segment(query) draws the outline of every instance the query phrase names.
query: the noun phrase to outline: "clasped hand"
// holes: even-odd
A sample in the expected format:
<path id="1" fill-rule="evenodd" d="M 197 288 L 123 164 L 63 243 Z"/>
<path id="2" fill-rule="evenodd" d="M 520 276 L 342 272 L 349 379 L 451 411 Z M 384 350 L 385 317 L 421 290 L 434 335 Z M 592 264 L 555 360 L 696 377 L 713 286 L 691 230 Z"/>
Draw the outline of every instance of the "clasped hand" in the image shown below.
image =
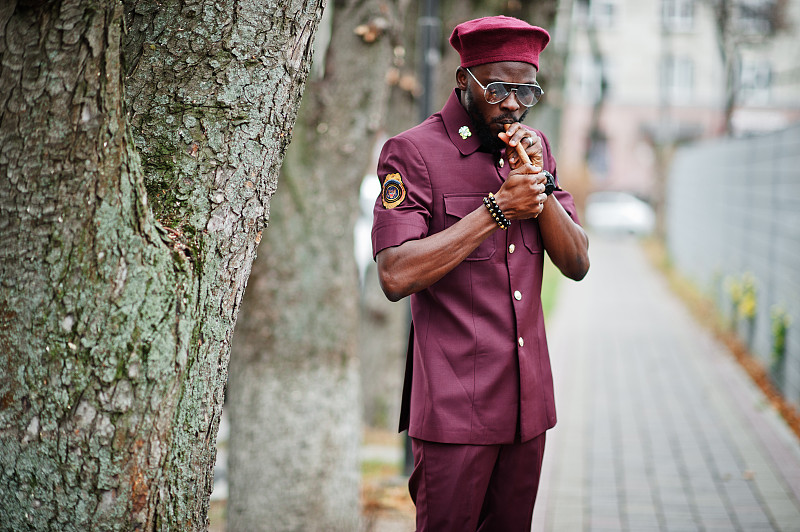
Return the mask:
<path id="1" fill-rule="evenodd" d="M 512 220 L 517 219 L 536 218 L 543 211 L 545 203 L 548 197 L 545 193 L 546 177 L 541 173 L 543 165 L 543 153 L 541 139 L 532 131 L 523 127 L 518 122 L 507 126 L 506 131 L 497 134 L 507 145 L 506 154 L 511 170 L 507 179 L 495 195 L 496 200 L 505 217 Z M 519 143 L 523 146 L 532 164 L 524 164 L 520 158 L 516 148 Z"/>

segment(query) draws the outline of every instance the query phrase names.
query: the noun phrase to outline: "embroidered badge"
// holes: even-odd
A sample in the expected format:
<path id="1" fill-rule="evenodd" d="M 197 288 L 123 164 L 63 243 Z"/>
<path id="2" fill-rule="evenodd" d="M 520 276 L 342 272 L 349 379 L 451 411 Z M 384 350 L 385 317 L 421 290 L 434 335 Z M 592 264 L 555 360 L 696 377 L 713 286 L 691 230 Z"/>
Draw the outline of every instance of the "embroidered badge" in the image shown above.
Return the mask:
<path id="1" fill-rule="evenodd" d="M 386 209 L 391 209 L 396 207 L 402 203 L 406 196 L 406 192 L 400 173 L 393 173 L 388 175 L 387 175 L 384 181 L 382 192 L 382 200 L 383 204 Z"/>
<path id="2" fill-rule="evenodd" d="M 471 131 L 468 126 L 463 126 L 459 129 L 459 133 L 462 139 L 466 140 L 468 138 L 472 135 Z"/>

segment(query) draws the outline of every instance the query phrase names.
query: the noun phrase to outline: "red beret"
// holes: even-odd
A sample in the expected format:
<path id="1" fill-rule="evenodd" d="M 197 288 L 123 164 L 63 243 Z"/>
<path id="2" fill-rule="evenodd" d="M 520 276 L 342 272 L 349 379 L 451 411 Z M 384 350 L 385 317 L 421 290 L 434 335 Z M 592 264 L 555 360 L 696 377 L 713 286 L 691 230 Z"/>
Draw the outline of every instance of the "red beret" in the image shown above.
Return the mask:
<path id="1" fill-rule="evenodd" d="M 530 63 L 539 69 L 539 54 L 547 45 L 550 39 L 549 33 L 543 29 L 516 18 L 504 16 L 493 16 L 468 21 L 456 26 L 448 40 L 461 57 L 461 66 L 466 68 L 481 64 L 505 61 L 518 61 Z"/>

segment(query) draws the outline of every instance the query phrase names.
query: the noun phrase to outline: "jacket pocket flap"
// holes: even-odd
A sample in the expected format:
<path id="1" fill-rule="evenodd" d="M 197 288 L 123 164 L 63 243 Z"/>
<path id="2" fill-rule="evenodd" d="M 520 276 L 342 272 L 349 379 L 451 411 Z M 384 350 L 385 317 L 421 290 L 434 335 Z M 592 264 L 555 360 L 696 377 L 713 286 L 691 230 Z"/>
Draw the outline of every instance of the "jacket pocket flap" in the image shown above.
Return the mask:
<path id="1" fill-rule="evenodd" d="M 476 193 L 468 194 L 446 194 L 443 196 L 445 209 L 446 214 L 456 217 L 460 219 L 473 211 L 483 204 L 483 200 L 484 194 Z"/>

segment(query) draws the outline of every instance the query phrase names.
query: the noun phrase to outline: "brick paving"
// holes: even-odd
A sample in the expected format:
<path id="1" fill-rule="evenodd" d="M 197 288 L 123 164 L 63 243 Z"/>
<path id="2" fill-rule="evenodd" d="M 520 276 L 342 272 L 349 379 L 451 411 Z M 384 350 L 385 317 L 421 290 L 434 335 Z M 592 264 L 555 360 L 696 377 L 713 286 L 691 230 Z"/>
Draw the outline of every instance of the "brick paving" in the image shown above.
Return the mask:
<path id="1" fill-rule="evenodd" d="M 645 257 L 634 239 L 593 237 L 590 248 L 591 272 L 581 283 L 563 282 L 556 311 L 548 322 L 548 333 L 553 359 L 559 423 L 549 434 L 542 483 L 533 523 L 534 532 L 607 531 L 743 531 L 800 531 L 800 443 L 721 344 L 695 322 Z"/>

